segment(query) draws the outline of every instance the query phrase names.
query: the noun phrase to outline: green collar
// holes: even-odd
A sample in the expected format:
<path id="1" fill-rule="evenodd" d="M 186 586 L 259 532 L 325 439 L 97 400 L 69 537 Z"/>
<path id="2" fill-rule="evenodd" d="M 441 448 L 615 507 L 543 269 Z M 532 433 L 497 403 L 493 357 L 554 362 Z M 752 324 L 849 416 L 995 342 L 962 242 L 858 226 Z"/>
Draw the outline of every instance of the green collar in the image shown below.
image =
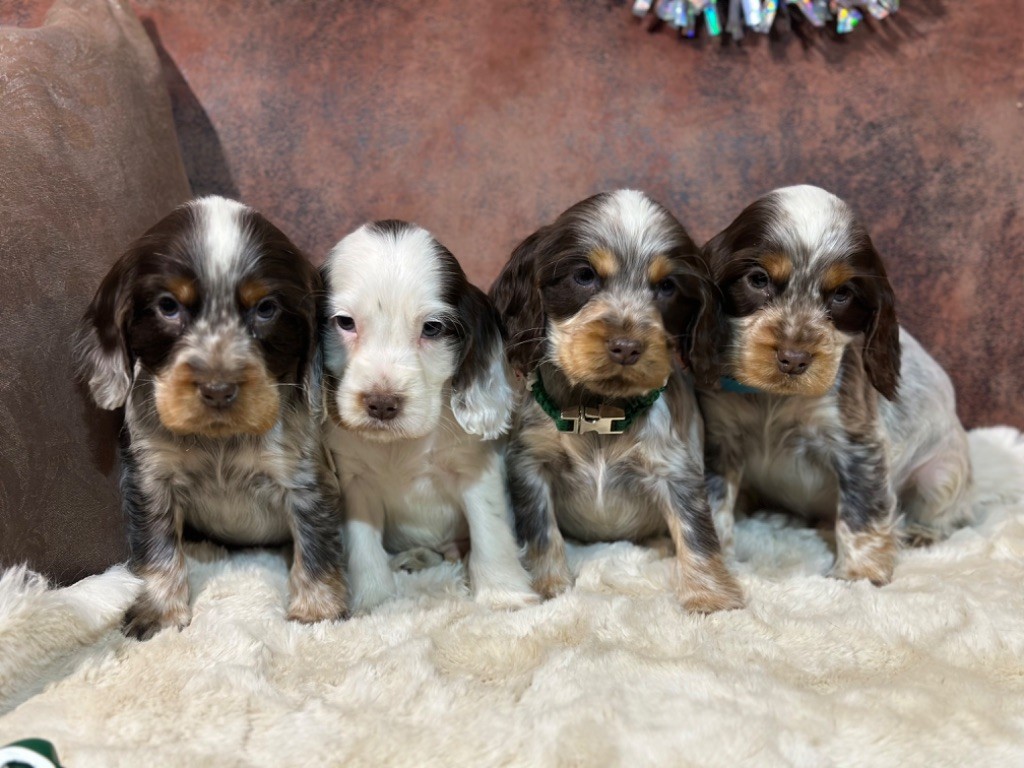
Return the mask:
<path id="1" fill-rule="evenodd" d="M 627 401 L 624 408 L 603 405 L 594 407 L 581 405 L 569 411 L 561 411 L 554 403 L 545 389 L 539 371 L 531 388 L 534 399 L 546 414 L 554 421 L 556 428 L 559 432 L 579 434 L 590 432 L 615 435 L 624 433 L 634 421 L 651 407 L 665 391 L 666 387 L 651 391 L 647 394 Z"/>

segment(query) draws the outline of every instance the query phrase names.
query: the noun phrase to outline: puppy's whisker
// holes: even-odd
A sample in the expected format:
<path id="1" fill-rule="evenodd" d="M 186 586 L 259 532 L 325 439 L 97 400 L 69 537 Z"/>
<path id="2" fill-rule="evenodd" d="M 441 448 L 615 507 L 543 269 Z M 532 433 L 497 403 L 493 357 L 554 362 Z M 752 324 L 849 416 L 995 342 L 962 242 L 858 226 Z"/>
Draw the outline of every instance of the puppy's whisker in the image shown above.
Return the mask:
<path id="1" fill-rule="evenodd" d="M 512 349 L 528 344 L 537 343 L 535 342 L 539 339 L 536 338 L 532 339 L 525 339 L 520 341 L 514 342 L 506 343 L 505 347 L 506 351 Z"/>

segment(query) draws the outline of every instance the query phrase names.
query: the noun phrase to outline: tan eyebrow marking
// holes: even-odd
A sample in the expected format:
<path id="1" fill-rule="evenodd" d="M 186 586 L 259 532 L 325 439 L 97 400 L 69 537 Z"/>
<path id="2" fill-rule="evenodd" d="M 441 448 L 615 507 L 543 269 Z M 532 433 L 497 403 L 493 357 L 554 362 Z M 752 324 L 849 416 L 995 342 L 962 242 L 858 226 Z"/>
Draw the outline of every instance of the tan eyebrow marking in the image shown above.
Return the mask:
<path id="1" fill-rule="evenodd" d="M 831 291 L 849 280 L 855 276 L 854 270 L 846 263 L 841 261 L 831 264 L 826 270 L 823 279 L 823 288 L 827 291 Z"/>
<path id="2" fill-rule="evenodd" d="M 673 268 L 671 261 L 663 254 L 658 254 L 652 260 L 648 268 L 648 275 L 649 279 L 652 284 L 657 283 L 672 274 Z"/>
<path id="3" fill-rule="evenodd" d="M 793 269 L 793 265 L 789 256 L 783 253 L 776 252 L 768 254 L 761 259 L 761 264 L 768 273 L 774 283 L 779 284 L 785 283 L 791 276 Z"/>
<path id="4" fill-rule="evenodd" d="M 188 306 L 194 303 L 197 297 L 197 292 L 194 279 L 182 277 L 173 277 L 168 280 L 166 284 L 167 290 L 177 299 L 180 304 Z"/>
<path id="5" fill-rule="evenodd" d="M 244 307 L 249 308 L 255 306 L 259 301 L 270 293 L 269 287 L 262 280 L 250 280 L 240 286 L 239 293 L 240 298 Z"/>
<path id="6" fill-rule="evenodd" d="M 589 252 L 588 257 L 591 265 L 600 277 L 607 278 L 615 274 L 618 270 L 618 263 L 616 257 L 609 249 L 599 248 Z"/>

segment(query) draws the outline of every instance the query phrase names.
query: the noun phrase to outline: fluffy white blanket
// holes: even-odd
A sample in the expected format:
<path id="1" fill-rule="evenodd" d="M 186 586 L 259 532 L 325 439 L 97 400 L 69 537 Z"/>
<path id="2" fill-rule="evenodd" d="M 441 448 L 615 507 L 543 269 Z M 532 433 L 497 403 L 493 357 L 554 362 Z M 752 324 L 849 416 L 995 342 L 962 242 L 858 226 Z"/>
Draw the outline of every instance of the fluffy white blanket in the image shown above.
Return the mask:
<path id="1" fill-rule="evenodd" d="M 33 735 L 53 740 L 66 766 L 408 766 L 571 765 L 1020 766 L 1024 759 L 1024 441 L 1016 430 L 992 428 L 971 434 L 978 484 L 979 522 L 935 547 L 903 553 L 892 584 L 882 589 L 825 578 L 833 556 L 816 531 L 787 527 L 773 518 L 749 519 L 737 528 L 737 569 L 750 601 L 747 609 L 708 617 L 685 614 L 666 589 L 669 561 L 653 550 L 619 543 L 571 550 L 578 586 L 561 598 L 515 613 L 492 613 L 467 600 L 461 566 L 446 565 L 400 579 L 403 598 L 364 618 L 306 627 L 284 621 L 287 568 L 277 552 L 225 553 L 211 546 L 192 550 L 190 569 L 195 618 L 184 632 L 166 631 L 144 644 L 122 638 L 116 625 L 139 585 L 122 567 L 59 591 L 22 569 L 9 569 L 0 580 L 0 744 Z"/>

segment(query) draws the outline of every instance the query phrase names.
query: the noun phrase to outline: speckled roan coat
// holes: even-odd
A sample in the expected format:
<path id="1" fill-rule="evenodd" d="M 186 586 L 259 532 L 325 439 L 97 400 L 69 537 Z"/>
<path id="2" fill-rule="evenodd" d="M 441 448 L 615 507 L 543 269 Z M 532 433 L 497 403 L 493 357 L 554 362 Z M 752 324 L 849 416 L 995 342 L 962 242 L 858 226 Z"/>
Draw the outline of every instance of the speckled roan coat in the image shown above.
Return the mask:
<path id="1" fill-rule="evenodd" d="M 288 618 L 309 621 L 339 618 L 347 609 L 341 556 L 340 499 L 325 500 L 321 485 L 320 398 L 317 300 L 320 276 L 281 232 L 252 209 L 223 198 L 207 197 L 178 208 L 133 244 L 107 275 L 78 328 L 79 371 L 97 404 L 107 409 L 126 408 L 121 441 L 121 491 L 134 573 L 144 579 L 144 589 L 126 618 L 126 632 L 144 639 L 165 626 L 182 627 L 190 621 L 189 592 L 182 538 L 186 527 L 225 543 L 250 546 L 294 543 Z M 216 387 L 233 389 L 229 398 L 215 399 Z"/>
<path id="2" fill-rule="evenodd" d="M 774 191 L 748 206 L 729 227 L 705 245 L 704 253 L 720 292 L 725 330 L 719 353 L 723 374 L 758 392 L 714 385 L 698 389 L 705 417 L 712 504 L 719 535 L 729 544 L 736 504 L 778 507 L 812 519 L 836 520 L 837 576 L 869 579 L 881 585 L 890 581 L 899 538 L 924 541 L 942 537 L 969 518 L 970 467 L 965 433 L 957 416 L 953 386 L 944 371 L 897 322 L 894 296 L 880 258 L 869 237 L 845 203 L 821 189 L 802 185 Z M 787 349 L 805 352 L 810 363 L 798 373 L 786 373 L 783 363 Z"/>
<path id="3" fill-rule="evenodd" d="M 526 542 L 536 590 L 547 597 L 561 592 L 572 582 L 565 560 L 563 534 L 582 541 L 635 540 L 670 533 L 679 567 L 678 598 L 690 610 L 709 611 L 739 607 L 744 602 L 740 588 L 723 564 L 704 484 L 702 425 L 690 377 L 680 369 L 678 354 L 702 372 L 708 368 L 714 327 L 709 284 L 692 241 L 672 214 L 639 192 L 624 190 L 594 196 L 577 204 L 518 246 L 491 292 L 509 330 L 508 351 L 512 364 L 544 390 L 559 411 L 599 405 L 627 408 L 635 399 L 666 385 L 664 393 L 621 434 L 561 433 L 550 415 L 528 394 L 516 415 L 507 452 L 509 483 L 520 538 Z M 636 357 L 622 363 L 622 342 L 636 349 Z"/>

